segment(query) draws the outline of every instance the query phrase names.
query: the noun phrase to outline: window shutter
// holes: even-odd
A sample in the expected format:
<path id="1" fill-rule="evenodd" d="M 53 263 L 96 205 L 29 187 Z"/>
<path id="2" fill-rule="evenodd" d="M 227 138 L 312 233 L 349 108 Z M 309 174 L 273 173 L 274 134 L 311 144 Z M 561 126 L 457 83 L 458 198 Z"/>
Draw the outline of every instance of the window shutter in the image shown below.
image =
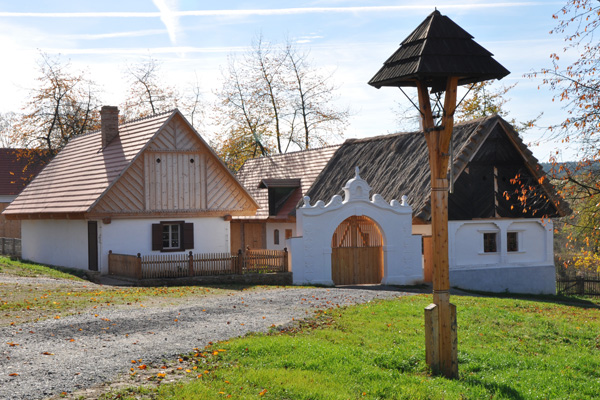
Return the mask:
<path id="1" fill-rule="evenodd" d="M 193 249 L 194 247 L 194 236 L 193 223 L 183 223 L 183 249 Z"/>
<path id="2" fill-rule="evenodd" d="M 152 224 L 152 250 L 162 250 L 162 225 L 160 224 Z"/>

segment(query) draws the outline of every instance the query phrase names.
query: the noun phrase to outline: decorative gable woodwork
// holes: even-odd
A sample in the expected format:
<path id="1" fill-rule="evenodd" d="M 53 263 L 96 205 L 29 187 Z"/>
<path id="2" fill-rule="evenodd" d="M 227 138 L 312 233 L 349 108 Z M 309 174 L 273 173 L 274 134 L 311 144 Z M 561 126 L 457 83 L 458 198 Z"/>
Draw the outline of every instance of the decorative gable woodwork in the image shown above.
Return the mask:
<path id="1" fill-rule="evenodd" d="M 205 176 L 206 164 L 206 154 L 195 152 L 170 152 L 148 151 L 144 156 L 145 178 L 145 192 L 146 210 L 158 210 L 162 211 L 173 210 L 191 210 L 206 209 L 206 180 Z"/>
<path id="2" fill-rule="evenodd" d="M 187 213 L 193 213 L 201 215 L 242 214 L 254 214 L 257 207 L 252 199 L 208 147 L 179 115 L 175 115 L 151 140 L 146 148 L 100 200 L 91 213 L 101 215 L 163 215 Z"/>
<path id="3" fill-rule="evenodd" d="M 187 124 L 183 121 L 181 117 L 175 117 L 168 123 L 152 141 L 149 147 L 149 150 L 197 150 L 204 147 L 196 135 L 189 128 Z"/>
<path id="4" fill-rule="evenodd" d="M 96 212 L 105 213 L 118 212 L 116 213 L 131 212 L 139 212 L 143 211 L 145 207 L 144 194 L 144 166 L 141 159 L 137 159 L 127 170 L 125 174 L 115 183 L 105 196 L 103 196 L 94 209 Z"/>
<path id="5" fill-rule="evenodd" d="M 213 156 L 207 160 L 207 174 L 206 183 L 207 181 L 208 205 L 208 209 L 229 210 L 243 210 L 252 206 L 249 196 L 247 196 L 241 186 L 228 176 L 228 172 L 222 164 L 218 162 Z"/>

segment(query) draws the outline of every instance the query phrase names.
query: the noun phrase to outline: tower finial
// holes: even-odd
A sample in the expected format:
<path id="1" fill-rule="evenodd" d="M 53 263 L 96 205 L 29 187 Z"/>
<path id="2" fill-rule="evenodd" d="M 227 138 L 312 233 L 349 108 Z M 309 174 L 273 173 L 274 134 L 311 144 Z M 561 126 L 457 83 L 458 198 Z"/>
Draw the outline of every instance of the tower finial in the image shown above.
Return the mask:
<path id="1" fill-rule="evenodd" d="M 355 168 L 355 178 L 360 179 L 359 172 L 359 168 L 357 165 Z"/>

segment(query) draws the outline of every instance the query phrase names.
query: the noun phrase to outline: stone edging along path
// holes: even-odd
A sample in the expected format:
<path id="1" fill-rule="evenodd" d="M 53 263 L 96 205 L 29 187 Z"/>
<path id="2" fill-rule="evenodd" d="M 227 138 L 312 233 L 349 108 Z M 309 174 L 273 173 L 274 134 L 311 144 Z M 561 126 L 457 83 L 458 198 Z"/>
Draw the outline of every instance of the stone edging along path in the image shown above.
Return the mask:
<path id="1" fill-rule="evenodd" d="M 88 311 L 67 317 L 0 328 L 0 399 L 41 399 L 91 387 L 109 381 L 129 372 L 132 365 L 131 360 L 141 360 L 149 364 L 173 359 L 196 348 L 202 348 L 209 343 L 241 336 L 249 332 L 267 331 L 273 325 L 278 326 L 313 315 L 314 310 L 367 302 L 377 298 L 394 298 L 408 293 L 391 290 L 373 290 L 357 288 L 291 288 L 236 292 L 232 294 L 208 296 L 173 305 L 158 305 L 147 307 L 120 307 Z"/>

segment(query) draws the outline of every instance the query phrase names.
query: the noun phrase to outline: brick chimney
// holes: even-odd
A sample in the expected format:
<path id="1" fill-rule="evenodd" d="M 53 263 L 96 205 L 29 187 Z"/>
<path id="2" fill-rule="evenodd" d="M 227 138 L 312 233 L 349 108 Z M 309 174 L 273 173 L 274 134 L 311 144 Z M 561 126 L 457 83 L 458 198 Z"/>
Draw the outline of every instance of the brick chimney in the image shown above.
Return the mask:
<path id="1" fill-rule="evenodd" d="M 101 124 L 102 146 L 103 149 L 114 139 L 119 135 L 118 124 L 118 119 L 119 111 L 118 107 L 114 106 L 103 106 L 100 111 L 101 119 Z"/>

